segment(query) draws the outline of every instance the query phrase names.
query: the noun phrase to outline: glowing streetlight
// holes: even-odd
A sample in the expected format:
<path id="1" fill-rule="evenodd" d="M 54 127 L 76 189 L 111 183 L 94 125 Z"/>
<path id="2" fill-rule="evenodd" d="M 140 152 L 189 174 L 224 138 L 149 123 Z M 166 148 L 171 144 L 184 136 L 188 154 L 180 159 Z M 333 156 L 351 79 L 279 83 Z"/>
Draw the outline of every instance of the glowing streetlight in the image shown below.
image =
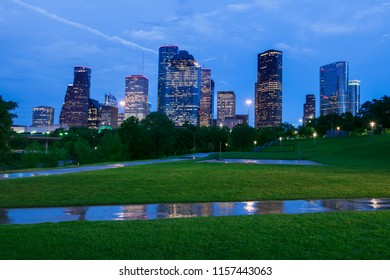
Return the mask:
<path id="1" fill-rule="evenodd" d="M 248 124 L 249 126 L 249 121 L 250 111 L 250 107 L 252 103 L 252 100 L 248 99 L 245 101 L 245 102 L 248 107 Z"/>
<path id="2" fill-rule="evenodd" d="M 316 140 L 317 134 L 316 132 L 313 133 L 314 145 L 316 144 Z"/>
<path id="3" fill-rule="evenodd" d="M 257 141 L 254 141 L 254 151 L 256 151 L 256 149 Z"/>
<path id="4" fill-rule="evenodd" d="M 372 132 L 371 131 L 372 137 L 372 141 L 374 141 L 373 134 L 374 136 L 374 132 L 375 122 L 370 122 L 370 125 Z"/>
<path id="5" fill-rule="evenodd" d="M 125 109 L 125 104 L 126 106 L 125 100 L 124 102 L 123 100 L 119 102 L 120 107 L 124 109 L 123 110 Z"/>

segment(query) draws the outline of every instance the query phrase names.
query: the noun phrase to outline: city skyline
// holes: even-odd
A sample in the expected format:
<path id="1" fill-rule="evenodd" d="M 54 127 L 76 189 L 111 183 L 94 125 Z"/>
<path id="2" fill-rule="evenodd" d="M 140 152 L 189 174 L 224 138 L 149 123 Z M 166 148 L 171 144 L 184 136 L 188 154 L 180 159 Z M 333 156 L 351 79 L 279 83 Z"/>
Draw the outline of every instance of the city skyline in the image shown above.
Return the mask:
<path id="1" fill-rule="evenodd" d="M 123 78 L 129 75 L 142 74 L 149 78 L 149 100 L 152 104 L 152 111 L 157 111 L 158 47 L 165 45 L 176 45 L 190 52 L 201 66 L 212 70 L 212 77 L 215 82 L 215 91 L 233 90 L 237 96 L 237 114 L 248 113 L 247 99 L 254 101 L 254 85 L 256 81 L 257 55 L 268 49 L 276 49 L 283 52 L 283 121 L 298 125 L 302 115 L 302 108 L 306 94 L 314 94 L 319 101 L 320 82 L 318 71 L 319 67 L 337 61 L 349 61 L 349 80 L 361 80 L 361 103 L 390 93 L 389 75 L 390 55 L 386 51 L 390 43 L 389 20 L 386 16 L 390 10 L 390 3 L 382 1 L 359 2 L 349 1 L 282 1 L 228 1 L 218 2 L 171 0 L 158 4 L 154 2 L 132 3 L 120 0 L 114 5 L 107 0 L 78 2 L 71 0 L 61 3 L 44 0 L 4 0 L 0 5 L 0 22 L 1 46 L 0 93 L 4 99 L 18 102 L 19 106 L 16 112 L 19 116 L 13 123 L 31 125 L 32 109 L 37 106 L 50 106 L 56 109 L 55 123 L 58 123 L 64 93 L 71 78 L 70 69 L 77 65 L 88 65 L 93 71 L 91 83 L 91 98 L 102 101 L 105 94 L 112 93 L 120 100 L 124 100 Z M 253 102 L 250 109 L 250 124 L 253 125 L 254 107 Z M 214 115 L 216 112 L 216 97 L 214 103 Z"/>

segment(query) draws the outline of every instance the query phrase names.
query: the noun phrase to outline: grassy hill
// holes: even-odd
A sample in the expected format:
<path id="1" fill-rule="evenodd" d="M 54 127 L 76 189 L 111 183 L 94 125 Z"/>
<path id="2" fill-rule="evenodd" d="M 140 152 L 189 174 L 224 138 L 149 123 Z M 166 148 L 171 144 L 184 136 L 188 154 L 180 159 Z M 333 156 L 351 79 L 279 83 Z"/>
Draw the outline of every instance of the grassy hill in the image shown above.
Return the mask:
<path id="1" fill-rule="evenodd" d="M 0 226 L 0 259 L 390 259 L 389 244 L 390 227 L 389 210 L 375 213 L 356 213 L 350 212 L 295 215 L 270 215 L 243 217 L 198 218 L 154 221 L 98 222 L 68 222 L 52 224 Z M 301 158 L 326 164 L 322 166 L 256 165 L 213 163 L 202 163 L 191 161 L 131 167 L 74 174 L 0 181 L 0 208 L 13 207 L 147 203 L 274 200 L 295 199 L 390 197 L 390 136 L 375 136 L 373 143 L 371 137 L 353 137 L 333 139 L 316 139 L 315 146 L 313 139 L 301 140 Z M 271 158 L 297 159 L 298 152 L 267 151 L 255 153 L 224 153 L 222 157 Z"/>

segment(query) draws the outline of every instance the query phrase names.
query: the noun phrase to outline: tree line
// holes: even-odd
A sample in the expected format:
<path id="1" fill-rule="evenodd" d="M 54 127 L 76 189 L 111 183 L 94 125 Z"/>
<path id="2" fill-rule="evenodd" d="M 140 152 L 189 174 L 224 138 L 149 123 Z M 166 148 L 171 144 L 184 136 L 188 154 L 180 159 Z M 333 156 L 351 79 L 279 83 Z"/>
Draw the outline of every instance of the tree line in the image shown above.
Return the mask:
<path id="1" fill-rule="evenodd" d="M 119 129 L 98 131 L 82 127 L 75 127 L 68 130 L 58 129 L 49 135 L 53 137 L 57 137 L 61 139 L 50 144 L 47 150 L 44 144 L 37 142 L 32 142 L 22 135 L 17 134 L 11 131 L 12 119 L 16 117 L 12 112 L 17 106 L 15 102 L 5 101 L 0 95 L 0 169 L 9 169 L 47 167 L 55 167 L 59 165 L 76 164 L 88 164 L 93 163 L 148 159 L 189 154 L 199 152 L 249 151 L 280 138 L 312 137 L 314 132 L 319 136 L 325 135 L 326 131 L 338 128 L 356 135 L 367 133 L 371 131 L 369 122 L 375 122 L 375 131 L 380 134 L 390 127 L 390 97 L 386 96 L 364 103 L 358 116 L 353 116 L 349 113 L 338 115 L 329 115 L 310 120 L 304 125 L 296 127 L 288 123 L 283 123 L 277 127 L 269 127 L 257 129 L 247 125 L 239 125 L 230 130 L 225 127 L 198 127 L 191 125 L 186 125 L 182 127 L 175 127 L 172 121 L 164 114 L 157 112 L 150 113 L 142 122 L 133 117 L 127 118 Z"/>

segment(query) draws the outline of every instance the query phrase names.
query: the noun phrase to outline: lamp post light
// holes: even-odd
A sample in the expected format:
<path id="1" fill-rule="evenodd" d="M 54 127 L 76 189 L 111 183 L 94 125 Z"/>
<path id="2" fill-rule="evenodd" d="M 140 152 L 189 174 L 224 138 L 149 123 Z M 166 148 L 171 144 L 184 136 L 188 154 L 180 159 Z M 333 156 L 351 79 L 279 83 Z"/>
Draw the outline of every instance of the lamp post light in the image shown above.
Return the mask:
<path id="1" fill-rule="evenodd" d="M 280 147 L 283 139 L 282 137 L 279 137 L 280 145 Z"/>
<path id="2" fill-rule="evenodd" d="M 248 107 L 248 123 L 247 123 L 249 127 L 250 110 L 250 107 L 252 103 L 252 100 L 249 99 L 248 98 L 245 102 Z"/>
<path id="3" fill-rule="evenodd" d="M 374 140 L 374 132 L 375 122 L 370 122 L 371 131 L 372 137 L 372 143 Z"/>
<path id="4" fill-rule="evenodd" d="M 316 144 L 316 140 L 317 134 L 316 132 L 313 133 L 314 145 Z"/>
<path id="5" fill-rule="evenodd" d="M 120 107 L 124 110 L 123 111 L 124 113 L 125 109 L 126 102 L 122 100 L 122 101 L 119 102 Z"/>
<path id="6" fill-rule="evenodd" d="M 256 152 L 256 149 L 257 141 L 254 141 L 254 152 Z"/>

